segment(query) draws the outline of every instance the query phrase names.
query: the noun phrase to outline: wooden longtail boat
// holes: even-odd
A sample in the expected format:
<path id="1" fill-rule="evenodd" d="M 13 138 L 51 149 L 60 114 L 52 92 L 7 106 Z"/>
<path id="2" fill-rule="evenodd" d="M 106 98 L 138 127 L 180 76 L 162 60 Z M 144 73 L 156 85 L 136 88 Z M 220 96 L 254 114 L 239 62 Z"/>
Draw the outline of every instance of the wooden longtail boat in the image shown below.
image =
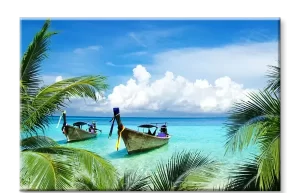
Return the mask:
<path id="1" fill-rule="evenodd" d="M 116 119 L 118 126 L 118 139 L 117 144 L 116 146 L 118 151 L 120 137 L 122 138 L 126 147 L 128 154 L 130 154 L 138 152 L 142 152 L 148 150 L 149 150 L 160 147 L 168 143 L 170 137 L 167 133 L 166 127 L 164 124 L 164 129 L 165 133 L 164 136 L 155 136 L 156 130 L 152 133 L 148 131 L 148 133 L 145 133 L 127 128 L 125 128 L 121 121 L 120 113 L 119 112 L 119 108 L 113 108 L 114 116 L 112 126 L 110 131 L 109 136 L 111 136 L 113 128 L 114 122 Z M 151 125 L 140 125 L 139 127 L 147 128 L 156 127 L 157 130 L 157 126 Z"/>
<path id="2" fill-rule="evenodd" d="M 96 129 L 96 125 L 95 124 L 91 125 L 94 127 L 93 132 L 89 132 L 82 129 L 83 124 L 84 125 L 86 125 L 89 123 L 83 122 L 77 122 L 73 124 L 73 126 L 67 124 L 66 119 L 66 112 L 63 112 L 63 120 L 64 122 L 62 128 L 63 133 L 66 137 L 67 138 L 67 142 L 71 142 L 84 140 L 96 137 L 97 135 L 97 130 L 101 131 L 102 130 Z"/>

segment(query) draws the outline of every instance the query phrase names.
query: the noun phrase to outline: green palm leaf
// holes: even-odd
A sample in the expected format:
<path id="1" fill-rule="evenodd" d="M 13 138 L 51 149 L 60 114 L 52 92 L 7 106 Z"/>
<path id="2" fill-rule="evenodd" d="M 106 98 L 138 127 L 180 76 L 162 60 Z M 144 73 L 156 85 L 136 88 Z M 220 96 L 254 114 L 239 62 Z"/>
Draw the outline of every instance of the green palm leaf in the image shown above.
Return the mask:
<path id="1" fill-rule="evenodd" d="M 227 129 L 227 140 L 225 145 L 227 150 L 231 149 L 233 151 L 238 150 L 242 150 L 243 148 L 248 146 L 251 142 L 255 142 L 257 138 L 254 136 L 258 136 L 264 122 L 268 122 L 275 117 L 280 117 L 280 101 L 276 95 L 272 96 L 268 91 L 262 92 L 260 91 L 258 94 L 254 93 L 249 93 L 249 101 L 244 101 L 235 103 L 231 111 L 228 120 L 230 120 L 226 123 Z"/>
<path id="2" fill-rule="evenodd" d="M 39 85 L 41 81 L 40 73 L 41 63 L 47 56 L 46 52 L 47 52 L 49 48 L 50 39 L 52 35 L 57 34 L 56 32 L 49 32 L 48 30 L 50 26 L 50 20 L 47 20 L 40 31 L 36 34 L 33 40 L 29 46 L 26 52 L 25 52 L 21 61 L 21 72 L 20 76 L 21 80 L 21 93 L 26 90 L 29 95 L 34 95 L 39 88 Z"/>
<path id="3" fill-rule="evenodd" d="M 215 161 L 209 159 L 207 156 L 203 156 L 200 152 L 191 152 L 181 151 L 183 152 L 173 154 L 171 158 L 166 164 L 162 163 L 162 162 L 158 164 L 156 171 L 152 175 L 150 179 L 152 183 L 152 187 L 150 187 L 151 190 L 160 191 L 188 190 L 197 190 L 202 187 L 201 185 L 207 181 L 207 180 L 213 176 L 213 172 L 215 172 L 217 165 Z M 191 182 L 192 179 L 189 179 L 190 183 L 187 183 L 187 178 L 192 174 L 195 176 L 197 173 L 197 181 Z"/>
<path id="4" fill-rule="evenodd" d="M 22 151 L 21 154 L 21 176 L 20 174 L 21 180 L 21 187 L 27 190 L 45 190 L 49 191 L 60 190 L 65 190 L 71 187 L 71 183 L 73 178 L 72 172 L 70 172 L 70 165 L 67 161 L 63 160 L 58 156 L 39 152 L 27 151 Z"/>
<path id="5" fill-rule="evenodd" d="M 264 132 L 259 136 L 261 153 L 258 160 L 259 167 L 258 174 L 260 177 L 259 185 L 262 190 L 269 190 L 280 178 L 280 120 L 279 118 L 273 119 L 273 120 L 265 124 L 264 125 Z"/>
<path id="6" fill-rule="evenodd" d="M 52 163 L 60 163 L 59 167 L 64 164 L 68 165 L 68 173 L 73 177 L 79 173 L 86 173 L 92 179 L 97 179 L 95 187 L 96 187 L 100 190 L 113 190 L 113 184 L 116 183 L 116 170 L 108 161 L 94 153 L 83 149 L 71 148 L 64 147 L 58 146 L 54 146 L 50 147 L 43 147 L 32 149 L 26 149 L 21 153 L 27 155 L 42 155 L 47 158 L 49 157 L 48 160 L 60 158 L 59 160 Z M 45 170 L 45 166 L 43 165 L 36 164 L 34 169 L 37 173 L 36 177 L 43 174 L 48 176 L 59 175 L 64 175 L 66 174 L 61 172 L 65 170 Z M 32 172 L 31 175 L 34 175 L 34 171 L 32 171 L 32 162 L 31 157 L 23 159 L 23 164 L 27 168 L 24 173 Z M 40 182 L 34 182 L 34 185 L 32 185 L 35 189 L 42 188 L 43 190 L 44 186 L 35 186 Z M 49 180 L 48 184 L 54 183 L 53 177 L 48 179 L 48 177 L 43 180 L 45 181 Z M 60 187 L 64 187 L 62 182 L 59 181 Z M 77 181 L 77 187 L 79 182 Z M 70 185 L 70 183 L 67 184 Z"/>
<path id="7" fill-rule="evenodd" d="M 66 106 L 66 100 L 70 100 L 72 97 L 89 98 L 97 101 L 97 92 L 107 89 L 106 78 L 102 76 L 85 76 L 64 80 L 45 87 L 39 88 L 41 81 L 40 73 L 41 67 L 41 62 L 46 58 L 51 36 L 57 32 L 49 32 L 50 21 L 47 20 L 41 30 L 36 35 L 24 54 L 21 62 L 20 83 L 20 89 L 21 95 L 20 99 L 21 105 L 21 130 L 22 134 L 31 135 L 33 134 L 38 135 L 38 129 L 43 131 L 49 125 L 50 121 L 48 116 Z M 116 181 L 115 169 L 109 162 L 94 153 L 81 149 L 61 147 L 54 141 L 47 137 L 37 136 L 26 138 L 21 140 L 21 187 L 27 190 L 62 190 L 71 189 L 74 184 L 75 175 L 78 176 L 79 172 L 84 171 L 93 178 L 99 177 L 97 187 L 103 190 L 114 187 L 110 183 Z"/>
<path id="8" fill-rule="evenodd" d="M 278 96 L 278 91 L 280 94 L 280 67 L 272 67 L 271 73 L 268 75 L 270 79 L 267 88 L 262 92 L 261 90 L 258 94 L 254 93 L 249 94 L 249 101 L 244 101 L 236 103 L 235 104 L 230 112 L 229 121 L 227 124 L 227 135 L 226 148 L 232 150 L 232 151 L 241 150 L 246 147 L 252 142 L 258 145 L 260 150 L 260 154 L 253 163 L 246 165 L 244 168 L 240 168 L 237 174 L 240 184 L 235 187 L 241 190 L 241 185 L 247 186 L 242 179 L 243 172 L 249 172 L 249 167 L 255 165 L 255 187 L 253 184 L 252 189 L 267 190 L 276 190 L 280 189 L 280 99 Z M 252 178 L 251 184 L 254 178 Z"/>
<path id="9" fill-rule="evenodd" d="M 271 91 L 275 93 L 280 92 L 280 67 L 274 66 L 270 66 L 269 65 L 270 69 L 267 76 L 269 78 L 268 83 L 266 89 Z"/>
<path id="10" fill-rule="evenodd" d="M 101 190 L 101 188 L 97 186 L 96 182 L 95 184 L 95 179 L 94 179 L 89 176 L 85 174 L 83 173 L 85 172 L 80 172 L 76 178 L 74 182 L 74 185 L 73 185 L 76 190 L 83 191 L 94 191 Z"/>
<path id="11" fill-rule="evenodd" d="M 258 191 L 260 190 L 258 184 L 256 183 L 257 181 L 258 166 L 257 161 L 258 158 L 255 159 L 250 161 L 246 163 L 238 165 L 236 171 L 231 172 L 232 176 L 231 177 L 231 181 L 226 185 L 225 190 L 230 191 L 234 191 L 238 190 L 243 191 L 243 190 L 254 191 Z"/>
<path id="12" fill-rule="evenodd" d="M 79 172 L 85 171 L 92 179 L 97 177 L 97 187 L 101 188 L 101 190 L 112 189 L 112 184 L 116 183 L 116 171 L 112 164 L 107 160 L 92 152 L 82 149 L 57 146 L 59 147 L 45 147 L 33 149 L 31 151 L 50 154 L 63 156 L 67 156 L 71 160 L 72 167 Z"/>
<path id="13" fill-rule="evenodd" d="M 102 76 L 81 76 L 83 77 L 72 78 L 60 81 L 48 86 L 41 89 L 36 96 L 31 102 L 30 107 L 32 108 L 28 108 L 24 111 L 28 110 L 30 112 L 25 112 L 22 118 L 22 131 L 31 133 L 39 129 L 43 131 L 49 124 L 50 119 L 49 116 L 59 109 L 66 107 L 66 100 L 68 100 L 72 97 L 87 97 L 97 100 L 97 96 L 96 93 L 104 90 L 107 88 L 107 84 L 105 82 L 106 78 Z"/>
<path id="14" fill-rule="evenodd" d="M 124 171 L 124 176 L 120 179 L 119 179 L 116 190 L 119 191 L 147 191 L 149 186 L 150 181 L 149 180 L 149 176 L 143 176 L 143 174 L 139 173 L 137 172 L 139 171 L 126 171 L 125 173 Z"/>
<path id="15" fill-rule="evenodd" d="M 21 140 L 21 144 L 20 142 L 21 148 L 23 150 L 27 150 L 39 148 L 44 147 L 48 147 L 59 146 L 57 142 L 56 142 L 52 139 L 48 137 L 44 136 L 34 136 L 32 137 L 26 138 Z"/>

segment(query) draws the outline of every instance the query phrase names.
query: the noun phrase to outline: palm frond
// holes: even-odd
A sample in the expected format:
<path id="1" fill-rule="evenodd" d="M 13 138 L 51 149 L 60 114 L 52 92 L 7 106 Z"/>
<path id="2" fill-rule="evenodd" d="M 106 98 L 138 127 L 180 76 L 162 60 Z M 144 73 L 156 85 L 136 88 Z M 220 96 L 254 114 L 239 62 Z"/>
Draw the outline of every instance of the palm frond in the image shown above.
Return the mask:
<path id="1" fill-rule="evenodd" d="M 58 143 L 56 142 L 52 139 L 48 137 L 44 136 L 33 136 L 21 140 L 20 144 L 21 146 L 21 150 L 27 150 L 39 148 L 44 147 L 49 147 L 58 146 Z"/>
<path id="2" fill-rule="evenodd" d="M 119 178 L 116 190 L 119 191 L 147 191 L 150 183 L 149 178 L 151 176 L 143 176 L 143 174 L 139 173 L 137 172 L 139 171 L 126 171 L 125 173 L 124 171 L 124 175 L 120 180 Z"/>
<path id="3" fill-rule="evenodd" d="M 99 187 L 98 188 L 95 182 L 95 179 L 94 179 L 87 175 L 82 173 L 81 173 L 75 178 L 74 182 L 73 187 L 74 185 L 75 190 L 80 191 L 95 191 L 102 190 Z"/>
<path id="4" fill-rule="evenodd" d="M 261 143 L 260 142 L 261 151 L 261 155 L 259 156 L 258 163 L 259 167 L 258 174 L 260 177 L 259 185 L 262 190 L 268 190 L 272 187 L 277 185 L 276 184 L 274 184 L 281 180 L 280 179 L 280 131 L 279 127 L 274 127 L 272 124 L 270 127 L 266 127 L 266 132 L 260 137 Z"/>
<path id="5" fill-rule="evenodd" d="M 217 165 L 216 162 L 201 154 L 201 152 L 191 152 L 181 151 L 183 152 L 173 154 L 171 158 L 166 164 L 162 163 L 162 162 L 158 164 L 156 171 L 152 174 L 150 179 L 153 187 L 150 187 L 151 190 L 160 191 L 188 190 L 193 190 L 197 189 L 201 183 L 204 183 L 208 176 L 212 176 L 213 172 Z M 197 186 L 193 185 L 192 187 L 185 183 L 186 179 L 193 171 L 198 171 L 198 176 L 201 180 L 197 182 Z"/>
<path id="6" fill-rule="evenodd" d="M 67 161 L 63 160 L 58 156 L 45 153 L 36 152 L 30 151 L 22 151 L 21 154 L 21 187 L 26 190 L 45 190 L 49 191 L 60 190 L 65 190 L 71 187 L 71 182 L 73 178 L 72 172 L 70 172 L 70 165 Z"/>
<path id="7" fill-rule="evenodd" d="M 21 85 L 23 89 L 26 88 L 27 93 L 31 96 L 35 94 L 39 87 L 40 81 L 41 83 L 40 71 L 41 63 L 47 56 L 47 52 L 49 48 L 50 39 L 52 35 L 57 34 L 56 32 L 49 32 L 48 30 L 50 26 L 50 20 L 47 20 L 40 31 L 36 34 L 33 40 L 24 54 L 21 61 L 21 72 L 20 77 Z M 22 94 L 22 90 L 21 88 L 21 92 Z"/>
<path id="8" fill-rule="evenodd" d="M 270 90 L 272 92 L 277 93 L 275 92 L 280 92 L 280 78 L 281 80 L 280 73 L 280 67 L 276 66 L 269 66 L 270 69 L 267 75 L 268 79 L 269 77 L 268 83 L 266 89 L 266 90 Z"/>
<path id="9" fill-rule="evenodd" d="M 225 190 L 228 191 L 237 191 L 235 190 L 242 191 L 246 191 L 244 190 L 253 191 L 259 191 L 259 185 L 255 182 L 257 182 L 258 175 L 257 177 L 258 169 L 257 158 L 252 160 L 251 160 L 248 162 L 238 166 L 236 170 L 232 172 L 232 175 L 229 183 L 226 185 Z"/>
<path id="10" fill-rule="evenodd" d="M 66 147 L 57 146 L 59 147 L 47 147 L 32 149 L 31 151 L 50 154 L 56 155 L 65 156 L 72 160 L 72 167 L 79 171 L 84 171 L 92 178 L 97 178 L 96 185 L 99 189 L 104 190 L 109 190 L 113 189 L 112 184 L 116 183 L 116 170 L 113 166 L 109 161 L 90 151 L 88 151 L 83 149 Z"/>
<path id="11" fill-rule="evenodd" d="M 70 99 L 70 97 L 87 97 L 97 101 L 97 94 L 95 93 L 105 90 L 108 86 L 105 82 L 106 78 L 102 76 L 81 76 L 83 77 L 72 78 L 60 81 L 55 83 L 40 90 L 29 106 L 29 108 L 24 107 L 23 111 L 30 111 L 22 113 L 22 128 L 21 128 L 23 132 L 32 132 L 38 129 L 43 131 L 49 124 L 50 119 L 49 116 L 53 114 L 57 109 L 61 109 L 67 106 L 66 101 Z"/>
<path id="12" fill-rule="evenodd" d="M 260 90 L 259 94 L 253 93 L 249 93 L 249 101 L 244 101 L 235 103 L 229 114 L 228 122 L 226 123 L 227 129 L 227 134 L 226 148 L 234 151 L 238 149 L 240 150 L 249 145 L 252 139 L 253 139 L 255 142 L 256 138 L 254 138 L 262 127 L 262 123 L 271 122 L 274 117 L 280 117 L 280 100 L 277 96 L 273 96 L 267 91 L 261 92 Z"/>

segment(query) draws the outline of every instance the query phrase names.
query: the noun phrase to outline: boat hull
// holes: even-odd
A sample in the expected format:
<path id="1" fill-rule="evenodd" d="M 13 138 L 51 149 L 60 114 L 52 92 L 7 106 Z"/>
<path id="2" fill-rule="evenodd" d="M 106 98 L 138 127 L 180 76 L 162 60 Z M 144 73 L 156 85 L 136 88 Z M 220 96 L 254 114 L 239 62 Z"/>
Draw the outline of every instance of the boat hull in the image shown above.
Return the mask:
<path id="1" fill-rule="evenodd" d="M 170 138 L 171 137 L 159 137 L 153 136 L 140 132 L 126 128 L 122 131 L 122 132 L 121 136 L 123 140 L 127 150 L 128 154 L 139 152 L 141 152 L 157 148 L 167 144 Z"/>
<path id="2" fill-rule="evenodd" d="M 84 140 L 96 137 L 97 135 L 97 133 L 90 133 L 81 129 L 75 127 L 69 126 L 67 126 L 65 131 L 64 132 L 64 133 L 66 137 L 68 142 L 71 142 Z M 65 132 L 66 131 L 68 132 Z"/>

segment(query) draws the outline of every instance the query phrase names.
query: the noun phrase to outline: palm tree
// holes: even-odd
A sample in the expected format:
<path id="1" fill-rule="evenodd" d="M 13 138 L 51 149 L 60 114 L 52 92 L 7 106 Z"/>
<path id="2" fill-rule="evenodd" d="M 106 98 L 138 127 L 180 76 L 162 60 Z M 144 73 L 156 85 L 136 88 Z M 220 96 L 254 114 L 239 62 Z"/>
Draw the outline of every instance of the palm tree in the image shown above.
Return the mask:
<path id="1" fill-rule="evenodd" d="M 162 162 L 158 163 L 155 171 L 154 171 L 149 175 L 144 175 L 136 171 L 126 171 L 124 174 L 113 187 L 115 188 L 109 190 L 120 191 L 180 191 L 187 190 L 192 191 L 205 189 L 205 185 L 216 175 L 214 175 L 218 169 L 218 165 L 216 161 L 212 160 L 208 156 L 203 156 L 201 152 L 197 151 L 184 151 L 180 152 L 175 152 L 172 156 L 166 163 Z M 99 184 L 99 179 L 95 178 L 91 178 L 86 175 L 82 175 L 84 176 L 79 176 L 76 180 L 76 190 L 82 190 L 86 191 L 103 190 Z"/>
<path id="2" fill-rule="evenodd" d="M 47 86 L 40 87 L 42 80 L 40 75 L 41 65 L 42 61 L 47 57 L 47 52 L 49 48 L 50 38 L 57 33 L 48 31 L 51 22 L 47 20 L 40 31 L 36 35 L 23 56 L 21 63 L 20 83 L 21 105 L 21 133 L 32 136 L 21 140 L 21 188 L 28 190 L 61 190 L 72 189 L 74 180 L 79 173 L 84 171 L 92 177 L 99 176 L 101 188 L 106 189 L 110 188 L 110 184 L 116 180 L 116 172 L 114 168 L 108 161 L 93 153 L 82 149 L 61 147 L 56 142 L 49 138 L 38 135 L 38 131 L 44 131 L 50 124 L 49 116 L 65 107 L 68 100 L 72 97 L 85 97 L 93 99 L 97 102 L 97 93 L 105 90 L 108 86 L 105 82 L 106 78 L 102 76 L 84 76 L 63 80 Z"/>
<path id="3" fill-rule="evenodd" d="M 280 67 L 271 66 L 271 71 L 268 75 L 269 78 L 268 85 L 265 90 L 248 94 L 249 100 L 246 101 L 236 102 L 230 112 L 229 120 L 226 124 L 227 128 L 227 141 L 226 143 L 227 151 L 240 151 L 252 144 L 259 146 L 260 153 L 254 160 L 241 166 L 242 170 L 234 175 L 233 181 L 231 182 L 229 188 L 234 189 L 241 186 L 245 190 L 254 190 L 258 188 L 260 190 L 280 190 L 280 96 Z M 245 183 L 243 187 L 241 182 Z M 255 171 L 255 175 L 253 175 L 253 171 Z M 238 186 L 234 188 L 238 183 Z"/>

